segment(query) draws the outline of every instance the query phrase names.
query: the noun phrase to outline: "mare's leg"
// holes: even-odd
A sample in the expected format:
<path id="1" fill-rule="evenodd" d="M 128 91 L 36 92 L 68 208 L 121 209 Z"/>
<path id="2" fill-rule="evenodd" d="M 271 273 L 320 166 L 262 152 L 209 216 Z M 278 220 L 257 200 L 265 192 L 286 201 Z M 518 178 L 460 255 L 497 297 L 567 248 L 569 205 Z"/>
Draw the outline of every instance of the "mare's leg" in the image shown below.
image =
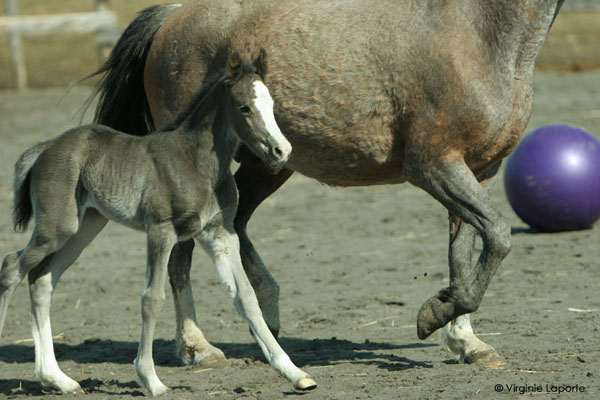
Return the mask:
<path id="1" fill-rule="evenodd" d="M 44 262 L 30 272 L 28 276 L 31 302 L 32 330 L 36 351 L 35 364 L 35 374 L 44 386 L 53 387 L 64 393 L 78 392 L 82 391 L 78 383 L 70 378 L 61 371 L 58 365 L 54 354 L 50 318 L 50 307 L 52 294 L 61 275 L 78 257 L 84 249 L 106 225 L 107 220 L 95 210 L 88 210 L 85 215 L 76 234 L 69 238 L 61 249 L 47 257 Z"/>
<path id="2" fill-rule="evenodd" d="M 242 262 L 245 270 L 255 291 L 265 319 L 274 335 L 277 336 L 280 328 L 279 315 L 279 287 L 276 281 L 263 262 L 246 233 L 247 222 L 260 203 L 276 190 L 292 175 L 293 171 L 285 169 L 274 175 L 267 171 L 260 161 L 251 157 L 245 157 L 235 175 L 239 196 L 238 208 L 235 220 L 235 228 L 239 236 Z M 175 245 L 169 263 L 169 276 L 174 297 L 177 320 L 177 330 L 176 334 L 177 354 L 185 365 L 195 363 L 213 365 L 225 359 L 223 353 L 206 341 L 197 323 L 189 276 L 193 243 L 186 242 Z"/>
<path id="3" fill-rule="evenodd" d="M 499 366 L 507 364 L 493 347 L 483 342 L 475 335 L 471 326 L 470 315 L 466 314 L 451 321 L 442 331 L 442 343 L 458 356 L 460 362 L 473 363 L 478 363 L 488 366 Z M 476 230 L 472 225 L 465 223 L 453 214 L 449 212 L 449 250 L 450 278 L 450 286 L 458 286 L 463 282 L 468 282 L 469 276 L 473 274 L 474 266 L 472 262 L 472 256 L 475 244 Z M 488 191 L 496 176 L 500 166 L 500 162 L 477 178 Z"/>
<path id="4" fill-rule="evenodd" d="M 194 239 L 189 241 L 177 243 L 171 253 L 168 265 L 169 276 L 175 307 L 177 328 L 176 329 L 176 348 L 177 356 L 185 365 L 196 364 L 207 367 L 218 365 L 227 359 L 221 350 L 211 345 L 205 338 L 202 332 L 198 327 L 194 305 L 192 289 L 190 283 L 190 273 L 194 243 Z"/>
<path id="5" fill-rule="evenodd" d="M 478 363 L 488 366 L 500 366 L 506 364 L 493 347 L 483 342 L 474 334 L 470 320 L 470 314 L 465 314 L 451 321 L 442 331 L 442 344 L 446 345 L 452 352 L 458 356 L 460 362 L 471 363 Z M 450 230 L 449 261 L 451 266 L 450 286 L 457 286 L 464 277 L 469 275 L 473 271 L 472 255 L 475 242 L 476 232 L 473 226 L 462 222 L 459 218 L 451 214 L 449 220 Z"/>
<path id="6" fill-rule="evenodd" d="M 452 320 L 462 315 L 476 311 L 491 279 L 501 262 L 510 250 L 510 226 L 493 205 L 485 188 L 478 181 L 460 156 L 447 155 L 434 160 L 426 160 L 426 155 L 419 154 L 420 161 L 408 171 L 411 182 L 427 191 L 447 208 L 449 212 L 475 228 L 480 234 L 483 240 L 483 249 L 476 264 L 472 269 L 468 262 L 469 250 L 462 256 L 458 255 L 463 250 L 456 245 L 451 249 L 450 266 L 450 286 L 430 298 L 422 305 L 417 318 L 417 328 L 419 337 L 423 339 Z M 472 233 L 464 231 L 464 239 L 459 240 L 460 247 L 467 248 L 472 246 Z"/>
<path id="7" fill-rule="evenodd" d="M 145 283 L 141 301 L 142 315 L 142 324 L 141 337 L 137 356 L 134 362 L 135 369 L 137 374 L 138 382 L 149 390 L 153 396 L 165 393 L 168 389 L 157 377 L 152 356 L 152 346 L 154 330 L 157 318 L 162 308 L 165 296 L 164 287 L 168 266 L 169 257 L 176 242 L 176 236 L 171 227 L 155 226 L 148 229 L 147 240 L 147 267 L 145 277 Z"/>
<path id="8" fill-rule="evenodd" d="M 308 390 L 315 388 L 316 384 L 308 375 L 293 364 L 289 357 L 279 345 L 269 329 L 264 319 L 254 291 L 242 266 L 239 250 L 239 241 L 233 230 L 222 229 L 202 239 L 207 252 L 213 257 L 220 281 L 227 289 L 234 302 L 235 307 L 242 316 L 247 320 L 254 335 L 265 356 L 272 367 L 294 384 L 295 389 Z"/>

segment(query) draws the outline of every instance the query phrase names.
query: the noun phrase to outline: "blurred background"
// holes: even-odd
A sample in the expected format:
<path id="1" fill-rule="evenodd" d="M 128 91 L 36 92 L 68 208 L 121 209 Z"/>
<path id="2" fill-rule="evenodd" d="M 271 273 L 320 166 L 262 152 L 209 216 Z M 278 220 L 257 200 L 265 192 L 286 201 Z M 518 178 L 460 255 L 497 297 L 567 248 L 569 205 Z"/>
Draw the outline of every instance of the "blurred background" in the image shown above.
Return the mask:
<path id="1" fill-rule="evenodd" d="M 92 72 L 100 66 L 102 57 L 100 47 L 108 41 L 118 38 L 118 33 L 127 26 L 140 10 L 153 4 L 168 3 L 154 0 L 0 0 L 3 2 L 0 18 L 8 15 L 10 6 L 16 6 L 18 14 L 23 17 L 78 13 L 91 13 L 103 8 L 116 15 L 116 27 L 107 27 L 96 32 L 82 32 L 35 34 L 21 34 L 21 43 L 26 67 L 28 86 L 33 88 L 65 86 L 77 81 Z M 16 84 L 11 64 L 10 37 L 0 25 L 0 89 L 14 88 Z M 64 26 L 58 29 L 65 29 L 70 18 L 65 18 Z M 85 21 L 79 29 L 86 30 Z M 91 17 L 90 23 L 95 19 Z"/>
<path id="2" fill-rule="evenodd" d="M 7 16 L 9 3 L 16 4 L 20 16 L 36 16 L 52 14 L 77 13 L 90 13 L 101 7 L 105 7 L 116 15 L 116 28 L 105 29 L 105 32 L 86 32 L 35 34 L 21 34 L 21 42 L 26 68 L 28 86 L 33 88 L 48 87 L 64 87 L 80 79 L 95 70 L 101 64 L 102 52 L 99 46 L 115 37 L 135 16 L 139 10 L 159 2 L 155 0 L 110 0 L 106 1 L 88 0 L 4 0 L 0 18 Z M 538 58 L 537 65 L 538 70 L 569 71 L 576 71 L 600 68 L 600 0 L 567 0 Z M 0 89 L 7 89 L 17 87 L 11 65 L 11 56 L 9 36 L 4 29 L 0 29 Z"/>

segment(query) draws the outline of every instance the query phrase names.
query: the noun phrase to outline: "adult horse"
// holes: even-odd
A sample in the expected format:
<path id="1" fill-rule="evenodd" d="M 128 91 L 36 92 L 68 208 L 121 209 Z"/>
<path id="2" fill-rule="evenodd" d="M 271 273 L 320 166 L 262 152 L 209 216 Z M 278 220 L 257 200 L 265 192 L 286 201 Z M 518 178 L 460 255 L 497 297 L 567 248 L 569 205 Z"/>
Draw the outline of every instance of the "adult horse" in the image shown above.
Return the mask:
<path id="1" fill-rule="evenodd" d="M 235 226 L 241 241 L 242 261 L 258 296 L 265 318 L 273 332 L 279 330 L 278 285 L 261 260 L 246 232 L 246 225 L 255 208 L 296 171 L 330 185 L 351 186 L 409 182 L 427 191 L 449 211 L 449 285 L 425 301 L 417 316 L 417 334 L 422 340 L 444 325 L 447 345 L 462 361 L 498 365 L 505 363 L 494 349 L 474 336 L 468 314 L 477 310 L 491 278 L 510 249 L 510 226 L 491 203 L 486 187 L 498 170 L 502 159 L 515 149 L 531 114 L 533 65 L 537 54 L 564 0 L 450 0 L 446 1 L 344 0 L 199 0 L 178 7 L 164 6 L 142 14 L 128 28 L 105 65 L 97 73 L 107 72 L 98 88 L 101 96 L 96 115 L 97 122 L 142 135 L 155 125 L 162 126 L 187 105 L 195 89 L 222 67 L 231 51 L 245 53 L 262 46 L 269 54 L 265 80 L 274 98 L 276 120 L 295 150 L 285 169 L 273 175 L 255 158 L 242 154 L 240 167 L 235 176 L 240 195 Z M 175 247 L 168 265 L 177 315 L 178 354 L 184 362 L 210 362 L 224 355 L 208 343 L 197 326 L 189 282 L 192 242 Z M 471 262 L 476 233 L 483 238 L 483 248 L 476 262 Z M 123 106 L 131 97 L 148 100 L 140 109 Z"/>

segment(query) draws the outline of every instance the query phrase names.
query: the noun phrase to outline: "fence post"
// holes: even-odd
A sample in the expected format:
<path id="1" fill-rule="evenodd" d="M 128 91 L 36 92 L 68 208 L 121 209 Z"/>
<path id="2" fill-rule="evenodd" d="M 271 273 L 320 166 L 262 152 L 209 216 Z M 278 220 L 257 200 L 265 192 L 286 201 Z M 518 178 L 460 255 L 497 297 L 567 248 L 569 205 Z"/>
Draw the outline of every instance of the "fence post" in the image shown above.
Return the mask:
<path id="1" fill-rule="evenodd" d="M 98 57 L 101 63 L 103 63 L 107 60 L 110 55 L 113 46 L 116 41 L 120 35 L 120 31 L 117 29 L 108 29 L 103 32 L 101 31 L 96 33 L 96 41 L 97 47 Z M 108 11 L 110 7 L 110 0 L 95 0 L 95 7 L 96 11 Z"/>
<path id="2" fill-rule="evenodd" d="M 97 11 L 107 11 L 109 8 L 109 0 L 95 0 L 96 5 L 95 7 Z"/>
<path id="3" fill-rule="evenodd" d="M 16 89 L 21 91 L 27 88 L 27 73 L 21 38 L 20 34 L 16 32 L 12 32 L 9 34 L 10 46 L 11 62 L 14 80 L 16 84 Z M 15 16 L 19 14 L 18 4 L 18 0 L 5 0 L 6 12 L 7 16 Z"/>

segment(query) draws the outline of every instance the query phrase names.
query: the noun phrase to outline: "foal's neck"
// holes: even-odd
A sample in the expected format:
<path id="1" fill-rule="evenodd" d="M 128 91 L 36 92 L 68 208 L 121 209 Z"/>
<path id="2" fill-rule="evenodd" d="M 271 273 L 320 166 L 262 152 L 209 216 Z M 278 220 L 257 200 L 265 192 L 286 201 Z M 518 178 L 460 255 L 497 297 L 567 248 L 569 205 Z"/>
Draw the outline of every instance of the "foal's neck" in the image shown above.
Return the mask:
<path id="1" fill-rule="evenodd" d="M 230 166 L 237 143 L 237 137 L 226 115 L 229 99 L 229 93 L 224 81 L 220 81 L 204 95 L 201 94 L 193 100 L 189 108 L 178 118 L 177 125 L 167 133 L 167 139 L 172 140 L 178 140 L 189 152 L 190 156 L 204 166 L 210 158 L 217 161 L 223 170 L 229 171 Z"/>

